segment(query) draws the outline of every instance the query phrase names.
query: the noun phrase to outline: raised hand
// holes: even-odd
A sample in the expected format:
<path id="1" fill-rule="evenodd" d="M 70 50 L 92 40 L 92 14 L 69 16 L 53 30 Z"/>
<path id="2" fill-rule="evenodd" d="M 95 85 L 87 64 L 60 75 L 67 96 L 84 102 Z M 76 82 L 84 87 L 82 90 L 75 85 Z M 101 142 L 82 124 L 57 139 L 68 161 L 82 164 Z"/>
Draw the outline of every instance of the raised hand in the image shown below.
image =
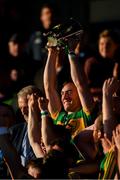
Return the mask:
<path id="1" fill-rule="evenodd" d="M 115 144 L 118 150 L 120 151 L 120 124 L 115 128 L 117 129 L 113 131 L 113 136 Z"/>
<path id="2" fill-rule="evenodd" d="M 42 111 L 48 110 L 48 100 L 45 98 L 41 97 L 39 98 L 38 99 L 38 106 L 41 112 Z"/>
<path id="3" fill-rule="evenodd" d="M 107 138 L 106 134 L 104 134 L 104 138 L 101 138 L 101 141 L 104 153 L 107 154 L 105 153 L 110 152 L 108 151 L 112 148 L 114 148 L 114 143 L 112 138 L 112 141 L 111 141 Z"/>
<path id="4" fill-rule="evenodd" d="M 79 54 L 80 52 L 80 43 L 78 39 L 77 40 L 73 38 L 69 38 L 68 43 L 68 47 L 70 52 L 75 52 L 75 54 Z"/>
<path id="5" fill-rule="evenodd" d="M 30 144 L 37 158 L 38 157 L 43 157 L 44 155 L 44 153 L 41 146 L 41 120 L 40 111 L 38 105 L 38 96 L 35 94 L 31 94 L 33 95 L 28 96 L 28 105 L 29 109 L 28 122 L 28 136 Z"/>
<path id="6" fill-rule="evenodd" d="M 105 81 L 103 87 L 103 94 L 108 95 L 106 96 L 111 96 L 119 89 L 120 85 L 120 84 L 119 80 L 118 80 L 114 78 L 110 78 L 106 80 Z"/>
<path id="7" fill-rule="evenodd" d="M 31 94 L 33 95 L 28 95 L 27 99 L 28 97 L 28 120 L 32 119 L 31 118 L 35 120 L 35 121 L 40 119 L 39 111 L 40 112 L 38 105 L 38 99 L 39 97 L 35 94 Z"/>
<path id="8" fill-rule="evenodd" d="M 51 53 L 57 55 L 59 54 L 60 48 L 59 48 L 53 44 L 55 43 L 51 41 L 48 41 L 47 44 L 48 53 Z"/>
<path id="9" fill-rule="evenodd" d="M 31 94 L 33 95 L 29 95 L 27 96 L 28 100 L 28 107 L 33 110 L 39 109 L 38 108 L 38 101 L 37 103 L 38 97 L 37 98 L 36 94 Z"/>

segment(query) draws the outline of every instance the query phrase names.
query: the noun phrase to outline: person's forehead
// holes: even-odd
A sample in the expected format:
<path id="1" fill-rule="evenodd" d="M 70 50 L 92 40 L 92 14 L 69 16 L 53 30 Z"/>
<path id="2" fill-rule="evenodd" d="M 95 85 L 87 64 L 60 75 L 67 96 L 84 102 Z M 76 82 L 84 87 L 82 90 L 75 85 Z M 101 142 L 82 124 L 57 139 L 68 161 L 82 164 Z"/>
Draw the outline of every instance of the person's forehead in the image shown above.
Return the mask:
<path id="1" fill-rule="evenodd" d="M 10 41 L 9 44 L 11 46 L 18 45 L 18 43 L 13 41 Z"/>
<path id="2" fill-rule="evenodd" d="M 107 36 L 105 37 L 101 37 L 99 41 L 100 42 L 112 42 L 113 41 L 111 37 Z"/>
<path id="3" fill-rule="evenodd" d="M 27 104 L 28 100 L 27 101 L 27 97 L 19 97 L 18 100 L 18 104 Z"/>
<path id="4" fill-rule="evenodd" d="M 41 12 L 41 15 L 47 12 L 50 12 L 51 14 L 51 9 L 48 7 L 44 7 Z"/>
<path id="5" fill-rule="evenodd" d="M 72 83 L 67 83 L 67 85 L 66 83 L 62 89 L 62 93 L 63 91 L 74 90 L 75 89 L 75 85 Z"/>

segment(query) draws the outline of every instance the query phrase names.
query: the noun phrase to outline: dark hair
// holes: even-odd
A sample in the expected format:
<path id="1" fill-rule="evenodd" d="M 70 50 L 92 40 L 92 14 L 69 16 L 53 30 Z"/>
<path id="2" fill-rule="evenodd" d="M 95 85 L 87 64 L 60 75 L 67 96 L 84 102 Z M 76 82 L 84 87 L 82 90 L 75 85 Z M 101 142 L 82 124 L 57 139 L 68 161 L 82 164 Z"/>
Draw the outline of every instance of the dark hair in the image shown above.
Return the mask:
<path id="1" fill-rule="evenodd" d="M 54 10 L 53 5 L 49 3 L 50 4 L 46 3 L 42 5 L 40 9 L 40 16 L 41 14 L 43 9 L 47 8 L 51 10 L 51 11 L 54 15 Z"/>
<path id="2" fill-rule="evenodd" d="M 60 89 L 59 87 L 59 92 L 61 92 L 64 86 L 70 83 L 74 84 L 72 80 L 70 79 L 66 81 L 61 85 Z"/>
<path id="3" fill-rule="evenodd" d="M 65 149 L 68 143 L 69 145 L 71 138 L 70 131 L 63 126 L 59 125 L 54 125 L 53 128 L 54 133 L 56 134 L 56 138 L 51 142 L 50 141 L 51 146 L 57 145 L 63 149 Z"/>
<path id="4" fill-rule="evenodd" d="M 67 168 L 66 159 L 63 152 L 62 152 L 55 150 L 50 150 L 45 156 L 43 162 L 43 168 L 41 178 L 46 179 L 66 179 L 67 177 Z"/>
<path id="5" fill-rule="evenodd" d="M 35 159 L 29 160 L 26 166 L 27 170 L 28 169 L 31 167 L 37 168 L 41 169 L 43 166 L 43 158 L 39 158 Z"/>
<path id="6" fill-rule="evenodd" d="M 26 42 L 26 40 L 24 36 L 25 35 L 23 35 L 19 33 L 20 34 L 16 33 L 14 34 L 10 37 L 9 42 L 13 42 L 17 44 L 22 44 Z"/>
<path id="7" fill-rule="evenodd" d="M 75 163 L 76 161 L 77 160 L 79 156 L 78 152 L 73 144 L 71 140 L 71 135 L 69 129 L 66 129 L 65 126 L 57 125 L 54 128 L 54 132 L 56 133 L 56 137 L 51 143 L 50 142 L 51 146 L 58 145 L 63 151 L 67 159 L 68 158 L 72 158 L 72 159 Z"/>
<path id="8" fill-rule="evenodd" d="M 71 138 L 70 131 L 69 130 L 65 128 L 65 126 L 58 125 L 54 125 L 54 132 L 60 137 L 67 137 L 65 138 L 70 139 Z"/>

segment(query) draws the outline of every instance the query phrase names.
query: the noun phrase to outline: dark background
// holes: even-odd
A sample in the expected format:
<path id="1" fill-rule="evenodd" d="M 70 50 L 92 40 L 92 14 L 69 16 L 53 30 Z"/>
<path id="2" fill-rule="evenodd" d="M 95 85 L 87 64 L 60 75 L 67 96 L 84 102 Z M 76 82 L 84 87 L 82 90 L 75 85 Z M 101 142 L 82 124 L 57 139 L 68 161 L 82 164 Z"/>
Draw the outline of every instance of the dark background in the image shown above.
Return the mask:
<path id="1" fill-rule="evenodd" d="M 26 37 L 29 36 L 30 33 L 35 30 L 39 27 L 39 10 L 42 4 L 46 3 L 48 2 L 53 4 L 58 15 L 61 21 L 66 21 L 64 20 L 70 17 L 74 17 L 81 22 L 84 26 L 87 31 L 88 31 L 91 43 L 96 41 L 99 32 L 106 28 L 109 28 L 120 29 L 120 1 L 118 0 L 47 0 L 0 0 L 0 42 L 6 42 L 10 36 L 12 34 L 16 32 L 21 32 L 25 33 Z"/>

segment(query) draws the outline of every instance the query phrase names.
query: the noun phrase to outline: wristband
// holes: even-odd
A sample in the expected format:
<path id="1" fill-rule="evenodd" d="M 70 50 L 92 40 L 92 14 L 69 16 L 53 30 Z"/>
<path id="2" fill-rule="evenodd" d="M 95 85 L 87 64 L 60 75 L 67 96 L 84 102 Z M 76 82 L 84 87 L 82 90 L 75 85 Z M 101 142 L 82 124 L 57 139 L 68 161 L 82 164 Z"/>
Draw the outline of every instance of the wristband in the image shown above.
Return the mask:
<path id="1" fill-rule="evenodd" d="M 76 56 L 75 52 L 74 51 L 70 51 L 69 50 L 68 55 L 72 55 Z"/>
<path id="2" fill-rule="evenodd" d="M 44 110 L 41 111 L 41 116 L 48 116 L 49 114 L 47 110 L 42 111 Z"/>
<path id="3" fill-rule="evenodd" d="M 75 52 L 72 51 L 68 53 L 68 56 L 72 58 L 72 59 L 76 58 L 76 56 Z"/>
<path id="4" fill-rule="evenodd" d="M 9 134 L 9 132 L 7 127 L 0 127 L 0 135 Z"/>

